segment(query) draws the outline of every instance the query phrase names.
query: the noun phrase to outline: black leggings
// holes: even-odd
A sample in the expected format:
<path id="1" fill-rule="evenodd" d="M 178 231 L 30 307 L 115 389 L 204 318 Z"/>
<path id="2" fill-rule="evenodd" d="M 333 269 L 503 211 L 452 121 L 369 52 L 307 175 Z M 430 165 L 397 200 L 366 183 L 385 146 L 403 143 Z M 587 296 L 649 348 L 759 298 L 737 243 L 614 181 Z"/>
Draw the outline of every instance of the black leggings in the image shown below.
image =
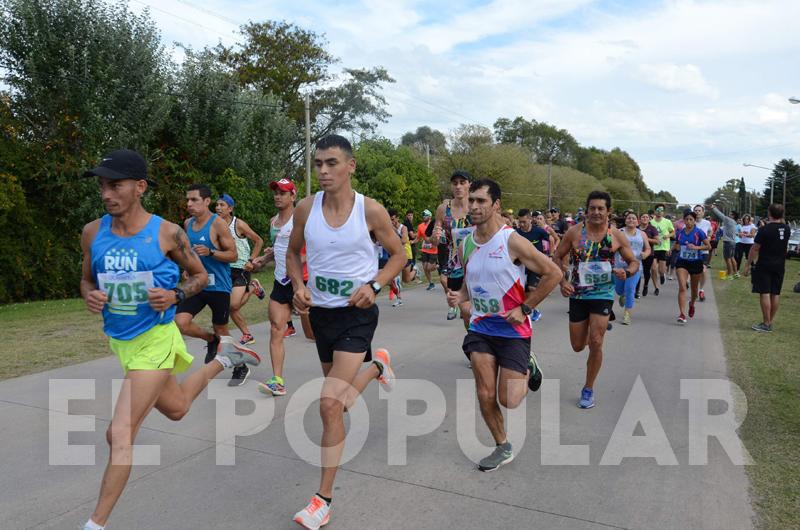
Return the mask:
<path id="1" fill-rule="evenodd" d="M 643 273 L 637 285 L 636 292 L 639 292 L 643 280 L 646 284 L 651 278 L 651 272 L 652 266 L 654 262 L 654 256 L 651 255 L 647 258 L 641 262 L 642 264 Z"/>
<path id="2" fill-rule="evenodd" d="M 741 266 L 742 259 L 748 256 L 753 244 L 740 243 L 736 243 L 735 250 L 734 258 L 737 264 L 737 271 Z"/>

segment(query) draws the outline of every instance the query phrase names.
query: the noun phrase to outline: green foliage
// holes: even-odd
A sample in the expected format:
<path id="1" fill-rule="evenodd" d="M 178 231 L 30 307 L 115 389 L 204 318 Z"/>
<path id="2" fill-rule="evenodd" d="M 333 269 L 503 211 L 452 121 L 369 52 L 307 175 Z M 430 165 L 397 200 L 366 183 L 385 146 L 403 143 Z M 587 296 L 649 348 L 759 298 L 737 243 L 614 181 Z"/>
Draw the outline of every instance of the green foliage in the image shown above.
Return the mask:
<path id="1" fill-rule="evenodd" d="M 212 51 L 218 60 L 236 74 L 242 86 L 255 89 L 266 95 L 272 96 L 286 105 L 288 115 L 296 125 L 294 148 L 290 154 L 291 161 L 296 162 L 303 156 L 304 142 L 304 94 L 309 94 L 311 102 L 310 115 L 312 125 L 311 138 L 312 145 L 321 137 L 334 132 L 373 133 L 378 123 L 384 123 L 389 116 L 382 90 L 382 84 L 395 82 L 382 67 L 359 69 L 345 68 L 340 76 L 331 75 L 330 68 L 339 61 L 325 50 L 326 41 L 320 35 L 285 22 L 268 21 L 261 23 L 249 23 L 241 28 L 240 33 L 245 40 L 229 48 L 220 45 Z"/>
<path id="2" fill-rule="evenodd" d="M 252 186 L 263 186 L 276 175 L 285 174 L 289 165 L 288 153 L 297 133 L 296 127 L 274 97 L 240 87 L 236 79 L 219 64 L 210 53 L 195 54 L 189 50 L 186 59 L 176 74 L 175 87 L 180 97 L 174 98 L 168 125 L 163 134 L 167 144 L 176 147 L 180 157 L 190 162 L 193 168 L 210 175 L 222 174 L 228 167 L 246 178 Z"/>
<path id="3" fill-rule="evenodd" d="M 435 207 L 439 200 L 439 191 L 435 175 L 429 172 L 424 164 L 405 146 L 396 147 L 387 139 L 362 140 L 356 147 L 354 153 L 357 163 L 354 185 L 360 192 L 373 198 L 388 208 L 394 208 L 403 212 L 411 208 L 416 212 Z"/>
<path id="4" fill-rule="evenodd" d="M 9 271 L 0 277 L 0 303 L 7 303 L 16 300 L 49 297 L 63 297 L 74 291 L 79 282 L 80 268 L 77 254 L 64 246 L 63 238 L 58 236 L 49 220 L 38 216 L 28 205 L 19 180 L 13 175 L 6 173 L 0 173 L 0 247 L 3 251 L 0 255 L 0 270 Z"/>
<path id="5" fill-rule="evenodd" d="M 573 136 L 567 131 L 546 123 L 533 120 L 527 121 L 521 117 L 517 117 L 512 121 L 506 118 L 500 118 L 494 123 L 495 137 L 499 144 L 516 144 L 526 147 L 531 153 L 535 160 L 540 163 L 551 163 L 561 165 L 574 166 L 579 145 Z"/>
<path id="6" fill-rule="evenodd" d="M 265 95 L 273 95 L 288 103 L 298 103 L 301 99 L 300 91 L 304 86 L 315 85 L 329 79 L 328 68 L 337 61 L 325 49 L 326 42 L 323 38 L 313 32 L 283 21 L 267 21 L 263 22 L 250 22 L 239 29 L 245 40 L 231 47 L 224 47 L 221 43 L 215 50 L 217 59 L 223 64 L 235 71 L 242 85 L 256 87 Z M 292 117 L 298 120 L 302 119 L 302 107 L 293 109 Z"/>
<path id="7" fill-rule="evenodd" d="M 766 218 L 770 199 L 770 187 L 772 182 L 774 182 L 774 197 L 773 202 L 780 204 L 783 202 L 784 190 L 784 171 L 786 175 L 786 219 L 800 219 L 800 166 L 791 159 L 783 159 L 776 163 L 769 178 L 765 184 L 765 188 L 760 203 L 758 214 Z"/>
<path id="8" fill-rule="evenodd" d="M 429 154 L 433 156 L 446 153 L 446 139 L 443 133 L 437 130 L 433 130 L 427 126 L 421 126 L 413 133 L 411 132 L 405 133 L 401 139 L 401 145 L 411 147 L 419 153 L 425 155 Z"/>

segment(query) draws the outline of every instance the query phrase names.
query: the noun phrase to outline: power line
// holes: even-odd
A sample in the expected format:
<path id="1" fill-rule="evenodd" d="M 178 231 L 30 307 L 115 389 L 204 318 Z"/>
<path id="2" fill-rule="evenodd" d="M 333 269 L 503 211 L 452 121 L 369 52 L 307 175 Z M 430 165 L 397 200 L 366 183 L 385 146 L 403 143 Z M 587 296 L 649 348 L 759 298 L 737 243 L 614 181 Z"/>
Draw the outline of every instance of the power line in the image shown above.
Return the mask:
<path id="1" fill-rule="evenodd" d="M 201 6 L 187 0 L 176 0 L 179 2 L 186 5 L 192 7 L 197 10 L 205 13 L 216 18 L 234 25 L 238 27 L 242 25 L 242 23 L 233 19 L 232 19 Z"/>
<path id="2" fill-rule="evenodd" d="M 231 36 L 220 32 L 213 28 L 203 25 L 192 20 L 173 13 L 142 1 L 143 0 L 133 0 L 133 1 L 146 7 L 165 14 L 172 17 L 182 21 L 196 26 L 206 30 L 211 31 L 225 38 L 230 38 Z"/>

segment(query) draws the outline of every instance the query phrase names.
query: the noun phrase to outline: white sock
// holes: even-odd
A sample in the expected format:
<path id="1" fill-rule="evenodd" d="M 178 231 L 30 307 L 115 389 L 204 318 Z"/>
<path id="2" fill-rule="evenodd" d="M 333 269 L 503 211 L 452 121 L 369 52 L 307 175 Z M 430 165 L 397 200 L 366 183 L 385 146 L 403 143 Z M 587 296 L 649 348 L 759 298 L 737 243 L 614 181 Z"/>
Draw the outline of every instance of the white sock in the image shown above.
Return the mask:
<path id="1" fill-rule="evenodd" d="M 228 357 L 224 356 L 216 355 L 215 360 L 219 362 L 223 367 L 224 368 L 231 368 L 234 366 L 232 362 Z"/>
<path id="2" fill-rule="evenodd" d="M 91 530 L 104 530 L 105 527 L 101 526 L 96 523 L 90 518 L 85 525 L 85 528 L 87 528 Z"/>

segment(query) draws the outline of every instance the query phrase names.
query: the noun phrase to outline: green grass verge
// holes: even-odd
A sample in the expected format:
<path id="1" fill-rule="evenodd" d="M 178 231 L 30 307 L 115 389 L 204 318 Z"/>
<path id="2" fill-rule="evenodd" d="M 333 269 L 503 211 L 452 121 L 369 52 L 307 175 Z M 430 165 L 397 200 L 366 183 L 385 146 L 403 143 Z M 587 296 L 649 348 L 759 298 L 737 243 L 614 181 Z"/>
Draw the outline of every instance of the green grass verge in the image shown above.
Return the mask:
<path id="1" fill-rule="evenodd" d="M 109 355 L 108 340 L 102 331 L 102 318 L 87 311 L 83 300 L 79 298 L 5 305 L 0 307 L 0 327 L 3 331 L 3 340 L 0 344 L 0 380 L 83 362 Z M 262 301 L 253 296 L 241 311 L 249 325 L 268 320 L 267 310 L 268 298 Z M 254 275 L 270 293 L 273 282 L 273 273 L 271 269 Z M 207 307 L 195 319 L 201 327 L 211 329 L 210 311 Z M 230 327 L 233 335 L 238 337 L 238 331 L 232 321 Z"/>
<path id="2" fill-rule="evenodd" d="M 758 518 L 758 528 L 779 529 L 800 528 L 800 345 L 800 294 L 792 292 L 793 285 L 800 280 L 800 260 L 788 261 L 780 307 L 771 333 L 757 333 L 749 328 L 762 320 L 758 296 L 750 292 L 749 277 L 731 281 L 718 279 L 718 271 L 724 267 L 721 259 L 716 259 L 712 270 L 723 339 L 731 378 L 746 394 L 748 406 L 747 416 L 740 429 L 740 436 L 756 463 L 746 468 L 752 484 L 751 492 Z"/>

